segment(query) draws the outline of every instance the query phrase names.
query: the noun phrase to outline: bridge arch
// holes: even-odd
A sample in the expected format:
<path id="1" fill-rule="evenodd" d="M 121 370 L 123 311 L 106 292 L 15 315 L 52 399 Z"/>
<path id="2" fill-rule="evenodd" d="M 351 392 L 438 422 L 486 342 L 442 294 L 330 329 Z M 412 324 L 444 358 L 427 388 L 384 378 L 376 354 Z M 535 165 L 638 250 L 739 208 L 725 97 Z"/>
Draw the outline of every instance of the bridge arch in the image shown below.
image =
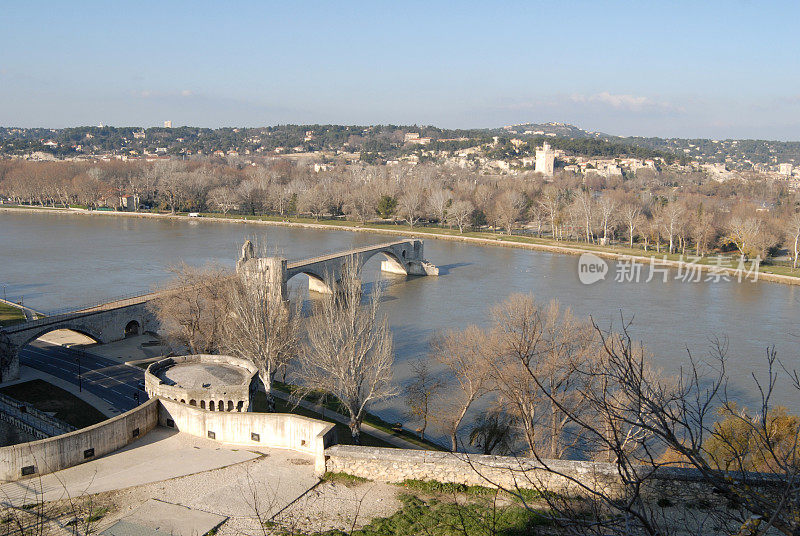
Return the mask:
<path id="1" fill-rule="evenodd" d="M 408 276 L 408 269 L 407 264 L 404 259 L 406 258 L 406 252 L 404 248 L 400 254 L 403 260 L 390 249 L 382 249 L 368 252 L 362 255 L 361 259 L 359 261 L 359 268 L 363 268 L 375 255 L 382 254 L 386 262 L 388 262 L 390 269 L 385 271 L 396 273 L 403 272 Z M 382 263 L 382 270 L 384 266 Z"/>
<path id="2" fill-rule="evenodd" d="M 76 332 L 86 336 L 98 343 L 103 343 L 107 342 L 101 333 L 95 330 L 90 326 L 83 324 L 61 323 L 56 324 L 44 327 L 40 330 L 34 331 L 32 335 L 28 335 L 18 344 L 18 348 L 22 348 L 46 334 L 54 331 L 63 330 L 68 330 Z"/>
<path id="3" fill-rule="evenodd" d="M 319 275 L 315 270 L 306 269 L 292 274 L 287 278 L 287 282 L 298 275 L 306 275 L 308 278 L 309 291 L 321 293 L 331 293 L 332 289 L 326 278 L 326 277 Z"/>

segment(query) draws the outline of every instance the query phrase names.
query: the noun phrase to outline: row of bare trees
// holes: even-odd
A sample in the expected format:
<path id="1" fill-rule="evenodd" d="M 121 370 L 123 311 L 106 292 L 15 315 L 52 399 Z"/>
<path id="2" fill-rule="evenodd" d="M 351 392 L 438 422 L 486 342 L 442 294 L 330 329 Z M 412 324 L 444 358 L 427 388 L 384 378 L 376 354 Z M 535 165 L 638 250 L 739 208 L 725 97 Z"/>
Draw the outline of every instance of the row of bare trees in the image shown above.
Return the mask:
<path id="1" fill-rule="evenodd" d="M 560 173 L 550 180 L 534 172 L 511 176 L 481 175 L 461 169 L 426 164 L 417 166 L 341 164 L 320 170 L 307 163 L 279 159 L 260 165 L 218 165 L 206 160 L 183 161 L 163 160 L 152 163 L 1 162 L 0 169 L 0 191 L 17 202 L 55 206 L 76 205 L 121 207 L 123 196 L 132 196 L 127 208 L 154 207 L 170 211 L 214 211 L 223 213 L 272 214 L 280 216 L 345 217 L 364 223 L 380 218 L 401 221 L 413 228 L 423 221 L 465 230 L 488 228 L 567 240 L 605 243 L 614 240 L 660 252 L 703 255 L 720 248 L 745 255 L 766 257 L 776 246 L 785 246 L 796 267 L 800 240 L 800 216 L 797 196 L 781 184 L 757 178 L 719 183 L 695 173 L 643 170 L 628 179 Z"/>

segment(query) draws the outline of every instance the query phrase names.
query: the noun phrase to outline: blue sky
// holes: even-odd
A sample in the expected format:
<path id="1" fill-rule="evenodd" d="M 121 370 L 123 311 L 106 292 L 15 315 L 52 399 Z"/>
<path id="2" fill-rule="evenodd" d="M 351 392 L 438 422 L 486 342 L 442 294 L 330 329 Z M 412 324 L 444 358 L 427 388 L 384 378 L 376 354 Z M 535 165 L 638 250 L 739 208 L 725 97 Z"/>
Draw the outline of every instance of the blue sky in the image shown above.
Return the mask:
<path id="1" fill-rule="evenodd" d="M 0 125 L 56 127 L 97 124 L 153 126 L 171 118 L 173 125 L 224 126 L 257 126 L 283 123 L 398 124 L 431 124 L 446 127 L 488 127 L 521 122 L 561 121 L 613 134 L 692 137 L 800 139 L 800 4 L 789 2 L 644 2 L 342 2 L 18 2 L 6 0 L 0 10 Z"/>

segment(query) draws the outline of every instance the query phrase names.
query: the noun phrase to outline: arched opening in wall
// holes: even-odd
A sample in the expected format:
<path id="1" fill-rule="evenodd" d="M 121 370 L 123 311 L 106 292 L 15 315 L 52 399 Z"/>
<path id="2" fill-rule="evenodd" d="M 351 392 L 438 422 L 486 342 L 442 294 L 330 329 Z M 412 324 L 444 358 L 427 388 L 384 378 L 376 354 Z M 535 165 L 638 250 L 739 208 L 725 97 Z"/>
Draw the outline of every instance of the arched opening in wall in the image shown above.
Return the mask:
<path id="1" fill-rule="evenodd" d="M 211 411 L 215 411 L 215 403 L 213 400 L 209 402 L 209 410 Z"/>
<path id="2" fill-rule="evenodd" d="M 65 380 L 77 386 L 80 377 L 84 390 L 86 386 L 86 380 L 87 365 L 92 361 L 92 356 L 87 356 L 82 350 L 102 342 L 101 333 L 96 333 L 90 326 L 72 325 L 61 327 L 57 324 L 52 327 L 40 327 L 41 331 L 35 332 L 32 329 L 29 335 L 30 339 L 21 344 L 18 354 L 21 373 L 25 374 L 25 368 L 42 369 L 46 370 L 54 366 L 59 369 L 59 375 Z"/>
<path id="3" fill-rule="evenodd" d="M 58 345 L 70 347 L 83 347 L 97 344 L 102 342 L 99 334 L 95 334 L 91 329 L 80 327 L 65 328 L 46 330 L 38 334 L 25 344 L 25 346 L 31 345 L 33 346 L 54 345 Z"/>
<path id="4" fill-rule="evenodd" d="M 227 411 L 229 412 L 233 411 L 234 407 L 234 404 L 232 400 L 229 400 L 228 402 Z"/>
<path id="5" fill-rule="evenodd" d="M 184 404 L 186 403 L 184 399 L 182 399 L 179 401 L 183 404 Z"/>
<path id="6" fill-rule="evenodd" d="M 206 404 L 204 400 L 201 400 L 200 403 L 200 408 L 202 409 L 206 409 Z"/>
<path id="7" fill-rule="evenodd" d="M 192 399 L 189 401 L 189 405 L 192 406 L 196 406 L 197 404 L 196 400 Z"/>
<path id="8" fill-rule="evenodd" d="M 224 411 L 225 406 L 223 400 L 219 400 L 221 401 L 218 401 L 218 406 L 217 404 L 218 411 Z"/>
<path id="9" fill-rule="evenodd" d="M 140 334 L 141 327 L 138 321 L 133 320 L 127 323 L 125 328 L 124 335 L 126 338 L 129 337 L 136 336 Z"/>
<path id="10" fill-rule="evenodd" d="M 243 411 L 244 401 L 239 401 L 237 405 L 237 410 L 238 412 L 242 412 Z"/>

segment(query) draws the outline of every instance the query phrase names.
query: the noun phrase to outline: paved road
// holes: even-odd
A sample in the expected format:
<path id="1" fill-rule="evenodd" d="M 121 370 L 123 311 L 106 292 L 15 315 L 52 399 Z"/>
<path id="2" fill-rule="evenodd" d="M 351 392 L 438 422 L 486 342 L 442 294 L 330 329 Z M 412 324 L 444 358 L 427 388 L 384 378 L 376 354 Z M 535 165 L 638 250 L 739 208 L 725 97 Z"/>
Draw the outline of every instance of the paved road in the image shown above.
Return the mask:
<path id="1" fill-rule="evenodd" d="M 148 399 L 146 393 L 138 388 L 139 382 L 143 380 L 143 370 L 139 368 L 117 363 L 90 353 L 40 341 L 35 341 L 20 350 L 20 363 L 24 365 L 52 375 L 78 386 L 78 357 L 80 358 L 81 384 L 83 389 L 101 398 L 121 411 L 126 411 L 138 405 L 133 395 L 138 393 L 140 403 Z"/>

